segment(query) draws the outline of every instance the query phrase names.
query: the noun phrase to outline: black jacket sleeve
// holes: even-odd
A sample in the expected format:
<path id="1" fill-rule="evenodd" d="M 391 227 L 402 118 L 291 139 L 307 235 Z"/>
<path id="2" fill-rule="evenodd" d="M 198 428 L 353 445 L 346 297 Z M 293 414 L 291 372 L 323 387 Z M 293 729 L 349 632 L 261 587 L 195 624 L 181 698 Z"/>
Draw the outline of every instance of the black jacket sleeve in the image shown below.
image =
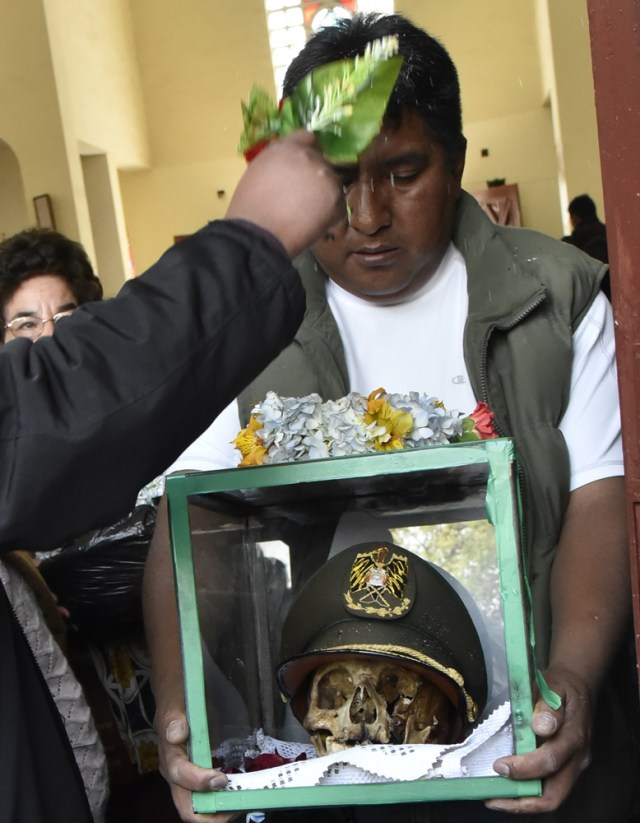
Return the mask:
<path id="1" fill-rule="evenodd" d="M 167 467 L 212 420 L 291 340 L 304 314 L 304 293 L 297 274 L 277 241 L 241 223 L 218 220 L 172 248 L 148 272 L 125 285 L 115 299 L 83 306 L 58 325 L 55 335 L 32 343 L 19 339 L 0 349 L 0 548 L 40 548 L 55 545 L 74 534 L 114 521 L 131 507 L 139 488 Z"/>

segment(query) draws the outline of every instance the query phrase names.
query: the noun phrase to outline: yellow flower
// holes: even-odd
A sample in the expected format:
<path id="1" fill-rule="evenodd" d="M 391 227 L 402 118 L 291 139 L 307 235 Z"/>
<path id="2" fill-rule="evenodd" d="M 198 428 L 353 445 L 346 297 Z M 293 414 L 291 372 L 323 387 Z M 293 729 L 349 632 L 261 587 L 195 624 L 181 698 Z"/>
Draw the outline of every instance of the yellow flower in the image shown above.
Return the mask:
<path id="1" fill-rule="evenodd" d="M 396 410 L 381 396 L 386 393 L 382 387 L 369 394 L 367 401 L 367 412 L 364 417 L 367 425 L 373 423 L 382 431 L 374 437 L 374 448 L 379 451 L 404 448 L 404 437 L 412 430 L 413 420 L 411 413 L 401 410 Z"/>
<path id="2" fill-rule="evenodd" d="M 243 459 L 239 465 L 243 466 L 262 465 L 264 456 L 267 450 L 259 436 L 256 432 L 262 428 L 261 422 L 252 415 L 246 428 L 241 430 L 232 443 L 242 454 Z"/>
<path id="3" fill-rule="evenodd" d="M 367 398 L 367 413 L 374 416 L 385 402 L 381 396 L 387 393 L 384 388 L 380 387 L 369 394 Z"/>

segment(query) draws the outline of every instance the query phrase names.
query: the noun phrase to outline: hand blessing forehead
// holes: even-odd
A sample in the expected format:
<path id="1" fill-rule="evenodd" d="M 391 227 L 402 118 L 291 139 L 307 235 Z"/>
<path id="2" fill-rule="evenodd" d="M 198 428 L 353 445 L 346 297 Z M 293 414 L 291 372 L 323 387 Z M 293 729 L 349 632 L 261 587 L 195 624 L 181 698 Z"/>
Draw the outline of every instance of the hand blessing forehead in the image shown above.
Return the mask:
<path id="1" fill-rule="evenodd" d="M 240 219 L 253 223 L 269 232 L 279 240 L 291 258 L 295 257 L 322 237 L 328 228 L 344 217 L 345 205 L 337 177 L 322 155 L 313 134 L 305 131 L 296 131 L 269 145 L 267 150 L 254 159 L 247 168 L 237 186 L 226 214 L 227 218 Z"/>

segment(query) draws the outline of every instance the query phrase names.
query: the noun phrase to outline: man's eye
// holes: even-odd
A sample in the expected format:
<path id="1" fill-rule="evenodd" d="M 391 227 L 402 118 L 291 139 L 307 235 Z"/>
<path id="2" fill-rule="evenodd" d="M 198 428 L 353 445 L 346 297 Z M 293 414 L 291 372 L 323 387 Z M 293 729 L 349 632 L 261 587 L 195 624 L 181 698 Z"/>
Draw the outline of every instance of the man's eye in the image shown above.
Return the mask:
<path id="1" fill-rule="evenodd" d="M 29 319 L 25 319 L 17 323 L 16 327 L 21 330 L 29 330 L 34 329 L 37 325 L 35 321 Z"/>
<path id="2" fill-rule="evenodd" d="M 341 183 L 342 189 L 344 194 L 347 194 L 355 182 L 355 177 L 344 177 L 344 175 L 341 179 Z"/>
<path id="3" fill-rule="evenodd" d="M 345 166 L 333 166 L 333 169 L 337 176 L 344 193 L 346 194 L 356 181 L 358 175 L 358 171 L 357 167 Z"/>
<path id="4" fill-rule="evenodd" d="M 419 171 L 415 170 L 401 170 L 403 171 L 389 172 L 389 179 L 393 185 L 407 183 L 414 181 L 419 175 Z"/>

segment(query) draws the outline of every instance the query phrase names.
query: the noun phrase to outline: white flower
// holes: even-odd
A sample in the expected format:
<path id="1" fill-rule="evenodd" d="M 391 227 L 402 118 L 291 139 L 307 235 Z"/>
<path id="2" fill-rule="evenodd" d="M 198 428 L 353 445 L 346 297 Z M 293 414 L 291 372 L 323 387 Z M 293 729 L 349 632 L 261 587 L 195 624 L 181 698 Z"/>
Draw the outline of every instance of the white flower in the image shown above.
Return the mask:
<path id="1" fill-rule="evenodd" d="M 264 464 L 290 462 L 302 459 L 321 459 L 376 451 L 376 444 L 388 440 L 389 434 L 384 426 L 366 422 L 369 398 L 354 392 L 340 399 L 323 402 L 317 393 L 300 398 L 290 397 L 283 398 L 270 391 L 264 400 L 255 406 L 252 415 L 262 426 L 255 432 L 266 449 L 263 460 Z M 404 411 L 411 415 L 412 427 L 402 443 L 407 448 L 446 443 L 462 434 L 463 415 L 456 410 L 450 412 L 439 399 L 423 393 L 411 392 L 407 394 L 378 394 L 377 397 L 386 401 L 394 411 Z"/>

